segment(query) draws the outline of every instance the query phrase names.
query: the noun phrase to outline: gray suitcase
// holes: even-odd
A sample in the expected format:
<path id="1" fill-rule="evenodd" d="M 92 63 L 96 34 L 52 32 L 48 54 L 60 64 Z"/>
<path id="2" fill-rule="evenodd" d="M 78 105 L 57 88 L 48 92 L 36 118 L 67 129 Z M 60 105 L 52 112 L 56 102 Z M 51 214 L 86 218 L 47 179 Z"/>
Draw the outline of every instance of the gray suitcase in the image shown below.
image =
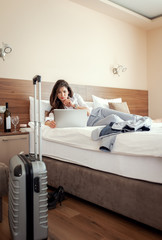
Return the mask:
<path id="1" fill-rule="evenodd" d="M 41 89 L 41 76 L 37 76 L 33 78 L 33 83 L 35 87 L 35 138 L 35 153 L 26 155 L 22 154 L 17 155 L 10 159 L 9 174 L 9 224 L 11 232 L 13 239 L 18 240 L 36 240 L 47 239 L 48 235 L 48 219 L 47 196 L 47 173 L 45 164 L 42 160 L 41 151 L 41 122 L 40 115 L 41 109 L 40 105 L 41 95 L 40 96 Z M 36 109 L 36 85 L 37 81 L 39 84 L 39 147 L 39 155 L 37 152 L 37 132 Z"/>

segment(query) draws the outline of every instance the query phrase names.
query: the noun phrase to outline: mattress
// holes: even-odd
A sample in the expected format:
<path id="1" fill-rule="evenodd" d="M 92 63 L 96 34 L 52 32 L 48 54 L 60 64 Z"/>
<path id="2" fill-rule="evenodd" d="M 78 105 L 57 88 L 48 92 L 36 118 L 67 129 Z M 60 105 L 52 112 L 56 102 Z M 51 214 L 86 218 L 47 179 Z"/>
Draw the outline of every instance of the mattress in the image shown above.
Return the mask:
<path id="1" fill-rule="evenodd" d="M 124 152 L 124 147 L 120 145 L 120 139 L 116 140 L 119 147 L 114 146 L 115 151 L 111 152 L 104 152 L 99 150 L 100 143 L 97 140 L 96 142 L 91 140 L 91 132 L 97 127 L 76 128 L 68 129 L 51 129 L 47 126 L 43 126 L 42 131 L 42 154 L 45 156 L 71 163 L 87 167 L 98 170 L 115 174 L 122 176 L 140 180 L 143 180 L 156 183 L 162 183 L 162 160 L 161 153 L 155 151 L 155 156 L 151 156 L 147 155 L 146 147 L 145 145 L 144 154 L 140 154 L 138 151 L 136 154 L 130 152 L 130 148 L 128 147 L 128 152 Z M 152 133 L 150 133 L 150 139 L 155 139 L 155 136 L 157 136 L 158 142 L 161 135 L 159 132 L 159 128 L 162 128 L 162 124 L 158 125 L 154 125 Z M 33 138 L 33 132 L 31 128 L 30 133 L 30 152 L 33 152 L 34 143 Z M 123 138 L 127 134 L 121 134 L 119 138 Z M 149 150 L 150 152 L 150 148 L 154 148 L 153 146 L 148 146 Z M 125 145 L 127 146 L 127 141 L 125 141 Z M 140 144 L 140 140 L 139 138 L 138 145 Z M 143 137 L 146 134 L 142 133 Z M 148 145 L 151 143 L 148 140 Z M 156 150 L 157 145 L 156 143 L 155 147 Z M 33 128 L 32 124 L 29 125 Z M 131 141 L 129 140 L 129 146 Z M 161 145 L 162 140 L 159 144 Z"/>

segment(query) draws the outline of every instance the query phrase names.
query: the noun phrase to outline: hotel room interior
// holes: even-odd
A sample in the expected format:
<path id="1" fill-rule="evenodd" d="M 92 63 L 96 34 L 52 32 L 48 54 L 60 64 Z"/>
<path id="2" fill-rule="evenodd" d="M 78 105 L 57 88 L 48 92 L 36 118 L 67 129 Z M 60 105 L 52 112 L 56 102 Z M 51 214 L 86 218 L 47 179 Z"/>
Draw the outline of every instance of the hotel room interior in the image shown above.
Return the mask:
<path id="1" fill-rule="evenodd" d="M 112 104 L 113 107 L 121 107 L 128 106 L 130 113 L 145 116 L 155 119 L 162 118 L 162 7 L 162 0 L 138 0 L 134 1 L 124 0 L 26 0 L 1 0 L 0 33 L 0 115 L 3 119 L 5 102 L 8 102 L 11 115 L 19 115 L 19 123 L 16 129 L 20 129 L 20 124 L 26 124 L 27 128 L 21 128 L 21 132 L 7 134 L 3 132 L 3 122 L 0 127 L 0 150 L 1 154 L 0 167 L 0 226 L 1 240 L 7 240 L 12 239 L 9 227 L 8 216 L 8 181 L 4 179 L 8 170 L 10 158 L 22 151 L 33 152 L 33 90 L 32 79 L 37 74 L 41 76 L 42 82 L 42 110 L 44 119 L 45 111 L 49 110 L 49 97 L 54 83 L 59 79 L 65 79 L 75 92 L 79 93 L 88 104 L 93 108 L 103 103 L 110 107 L 108 100 L 121 99 L 117 104 Z M 49 189 L 57 188 L 61 185 L 65 189 L 66 197 L 61 206 L 57 204 L 56 208 L 48 211 L 48 239 L 67 240 L 149 240 L 162 240 L 162 171 L 162 123 L 154 123 L 150 132 L 135 132 L 129 143 L 124 133 L 119 135 L 114 145 L 112 152 L 104 152 L 93 147 L 93 141 L 90 138 L 91 130 L 86 130 L 86 133 L 78 136 L 88 145 L 80 147 L 70 139 L 68 144 L 69 131 L 64 131 L 63 141 L 57 129 L 54 133 L 55 140 L 48 139 L 43 135 L 42 145 L 43 161 L 46 163 Z M 70 134 L 81 134 L 81 131 L 72 129 Z M 87 133 L 89 140 L 85 138 Z M 99 142 L 94 142 L 97 146 Z"/>

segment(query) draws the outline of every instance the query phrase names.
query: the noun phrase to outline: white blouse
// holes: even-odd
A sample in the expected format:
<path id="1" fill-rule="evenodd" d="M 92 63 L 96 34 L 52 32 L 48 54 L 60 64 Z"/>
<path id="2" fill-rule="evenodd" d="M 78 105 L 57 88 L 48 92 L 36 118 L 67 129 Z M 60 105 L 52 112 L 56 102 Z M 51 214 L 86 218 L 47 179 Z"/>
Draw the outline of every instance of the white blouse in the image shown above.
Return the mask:
<path id="1" fill-rule="evenodd" d="M 90 110 L 88 106 L 81 96 L 77 93 L 74 93 L 72 98 L 70 98 L 70 99 L 73 105 L 74 104 L 75 104 L 79 106 L 88 108 L 90 112 Z M 49 120 L 50 121 L 54 120 L 54 114 L 51 112 L 48 117 L 45 118 L 45 122 Z M 66 106 L 63 108 L 68 109 L 73 109 L 73 107 L 68 107 Z"/>

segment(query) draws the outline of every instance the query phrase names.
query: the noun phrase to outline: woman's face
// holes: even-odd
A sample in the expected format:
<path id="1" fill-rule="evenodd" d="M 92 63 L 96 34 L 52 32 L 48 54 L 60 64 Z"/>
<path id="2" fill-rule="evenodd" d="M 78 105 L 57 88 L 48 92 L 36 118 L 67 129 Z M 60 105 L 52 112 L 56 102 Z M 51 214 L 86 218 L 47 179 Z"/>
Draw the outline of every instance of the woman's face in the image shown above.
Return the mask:
<path id="1" fill-rule="evenodd" d="M 61 87 L 58 91 L 57 97 L 58 97 L 62 102 L 68 98 L 68 96 L 69 92 L 67 88 L 63 86 L 64 87 Z"/>

